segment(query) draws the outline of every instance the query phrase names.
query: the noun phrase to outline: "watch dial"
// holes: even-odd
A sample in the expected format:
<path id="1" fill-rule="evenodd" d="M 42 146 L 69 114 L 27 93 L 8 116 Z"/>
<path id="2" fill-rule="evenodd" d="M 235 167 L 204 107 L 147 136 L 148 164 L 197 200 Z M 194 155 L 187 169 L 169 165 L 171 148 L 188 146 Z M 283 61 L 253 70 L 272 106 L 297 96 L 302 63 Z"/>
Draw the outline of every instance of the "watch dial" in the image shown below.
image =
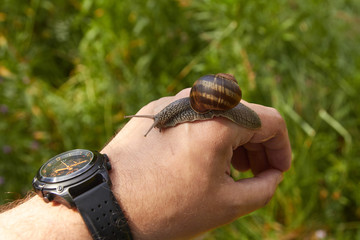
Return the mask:
<path id="1" fill-rule="evenodd" d="M 93 159 L 94 155 L 91 151 L 87 150 L 73 150 L 58 155 L 52 158 L 46 163 L 42 167 L 40 170 L 40 175 L 43 177 L 56 177 L 67 176 L 85 168 Z"/>

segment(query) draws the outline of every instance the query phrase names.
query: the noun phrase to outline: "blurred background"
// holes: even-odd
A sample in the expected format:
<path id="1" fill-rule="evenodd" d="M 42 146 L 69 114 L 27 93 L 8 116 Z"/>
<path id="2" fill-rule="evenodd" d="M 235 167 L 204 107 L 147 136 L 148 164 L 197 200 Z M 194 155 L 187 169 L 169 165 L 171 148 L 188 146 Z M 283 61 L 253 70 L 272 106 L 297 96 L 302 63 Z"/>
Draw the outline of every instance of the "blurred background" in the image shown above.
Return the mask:
<path id="1" fill-rule="evenodd" d="M 264 1 L 226 0 L 183 0 L 157 1 L 109 0 L 105 1 L 85 0 L 1 0 L 0 5 L 0 204 L 21 198 L 31 189 L 31 181 L 38 168 L 49 158 L 63 151 L 75 148 L 99 149 L 127 122 L 122 118 L 126 114 L 134 114 L 146 103 L 161 97 L 175 94 L 183 88 L 190 87 L 197 78 L 205 74 L 223 72 L 235 75 L 242 89 L 245 100 L 277 108 L 286 120 L 293 151 L 293 165 L 269 205 L 230 224 L 206 234 L 203 239 L 360 239 L 360 153 L 359 149 L 360 101 L 360 0 L 299 1 L 289 0 Z M 250 174 L 241 175 L 234 171 L 235 177 L 246 177 Z"/>

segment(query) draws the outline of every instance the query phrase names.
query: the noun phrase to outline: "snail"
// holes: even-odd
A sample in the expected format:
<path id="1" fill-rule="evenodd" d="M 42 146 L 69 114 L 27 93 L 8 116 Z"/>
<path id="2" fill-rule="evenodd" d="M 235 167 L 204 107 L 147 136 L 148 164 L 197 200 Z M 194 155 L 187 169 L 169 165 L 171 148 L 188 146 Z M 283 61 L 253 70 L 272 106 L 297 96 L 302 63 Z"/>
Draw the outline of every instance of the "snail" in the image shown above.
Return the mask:
<path id="1" fill-rule="evenodd" d="M 171 103 L 158 113 L 154 115 L 135 115 L 125 116 L 125 118 L 139 117 L 146 118 L 150 118 L 154 120 L 154 122 L 144 136 L 146 137 L 153 128 L 159 128 L 159 130 L 175 126 L 180 123 L 211 119 L 215 117 L 224 117 L 243 127 L 250 129 L 256 129 L 261 127 L 261 120 L 255 112 L 240 102 L 242 95 L 241 90 L 234 76 L 223 73 L 219 73 L 214 75 L 212 74 L 201 77 L 196 81 L 191 89 L 190 97 L 179 99 Z"/>

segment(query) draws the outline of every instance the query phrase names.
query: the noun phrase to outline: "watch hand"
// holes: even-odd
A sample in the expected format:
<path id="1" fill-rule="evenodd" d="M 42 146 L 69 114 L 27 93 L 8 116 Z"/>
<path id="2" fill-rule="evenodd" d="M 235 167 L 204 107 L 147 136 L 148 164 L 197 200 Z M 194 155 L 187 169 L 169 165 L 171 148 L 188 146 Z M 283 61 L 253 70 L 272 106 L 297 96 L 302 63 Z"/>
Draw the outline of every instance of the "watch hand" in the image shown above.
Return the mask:
<path id="1" fill-rule="evenodd" d="M 72 165 L 70 166 L 72 167 L 80 164 L 84 162 L 87 162 L 87 160 L 85 160 L 80 162 L 79 162 Z"/>
<path id="2" fill-rule="evenodd" d="M 56 173 L 60 171 L 67 170 L 72 170 L 72 167 L 68 167 L 64 168 L 58 169 L 54 171 Z"/>
<path id="3" fill-rule="evenodd" d="M 61 161 L 66 167 L 67 168 L 63 168 L 55 170 L 54 172 L 56 172 L 56 173 L 60 171 L 67 170 L 72 170 L 74 166 L 78 165 L 84 162 L 86 162 L 86 160 L 79 162 L 75 164 L 69 166 L 62 161 Z"/>
<path id="4" fill-rule="evenodd" d="M 65 162 L 61 161 L 66 167 L 69 167 Z"/>

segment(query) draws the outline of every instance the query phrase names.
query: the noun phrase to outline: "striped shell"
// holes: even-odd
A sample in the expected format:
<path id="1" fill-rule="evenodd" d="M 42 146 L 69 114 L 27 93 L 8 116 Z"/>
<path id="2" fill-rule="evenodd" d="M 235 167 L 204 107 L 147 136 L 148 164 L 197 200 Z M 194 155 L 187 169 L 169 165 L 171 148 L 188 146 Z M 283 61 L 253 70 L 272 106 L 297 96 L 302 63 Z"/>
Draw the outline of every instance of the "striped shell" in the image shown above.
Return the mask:
<path id="1" fill-rule="evenodd" d="M 211 110 L 228 110 L 233 108 L 238 105 L 242 97 L 242 93 L 240 88 L 234 76 L 229 74 L 219 73 L 215 75 L 212 74 L 203 76 L 199 78 L 194 84 L 191 90 L 190 95 L 190 101 L 192 109 L 199 113 L 203 113 L 207 112 Z"/>

